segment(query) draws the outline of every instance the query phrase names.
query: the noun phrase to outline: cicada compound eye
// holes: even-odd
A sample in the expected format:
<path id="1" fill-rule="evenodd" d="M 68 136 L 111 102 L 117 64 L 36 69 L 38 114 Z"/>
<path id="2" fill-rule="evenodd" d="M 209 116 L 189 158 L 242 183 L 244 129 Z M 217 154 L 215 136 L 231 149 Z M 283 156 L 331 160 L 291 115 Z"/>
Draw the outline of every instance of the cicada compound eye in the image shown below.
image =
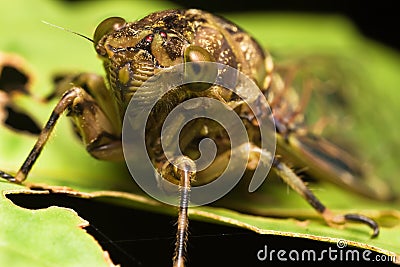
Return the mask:
<path id="1" fill-rule="evenodd" d="M 95 31 L 93 41 L 98 54 L 103 55 L 101 47 L 99 47 L 99 43 L 102 37 L 111 32 L 122 28 L 122 27 L 126 25 L 126 20 L 120 17 L 111 17 L 102 21 L 97 27 Z"/>

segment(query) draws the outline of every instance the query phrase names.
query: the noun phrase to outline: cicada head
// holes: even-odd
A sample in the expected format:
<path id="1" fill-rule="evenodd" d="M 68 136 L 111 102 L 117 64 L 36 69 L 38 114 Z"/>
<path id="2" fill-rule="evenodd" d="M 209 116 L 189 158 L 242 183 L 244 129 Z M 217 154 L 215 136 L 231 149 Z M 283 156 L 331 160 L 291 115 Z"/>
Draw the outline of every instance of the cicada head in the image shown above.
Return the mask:
<path id="1" fill-rule="evenodd" d="M 96 51 L 104 63 L 108 81 L 111 89 L 122 106 L 127 105 L 132 96 L 138 88 L 150 77 L 157 73 L 158 70 L 184 62 L 184 50 L 189 44 L 190 32 L 188 25 L 180 24 L 176 18 L 174 11 L 168 11 L 150 15 L 140 20 L 128 24 L 124 19 L 117 17 L 112 17 L 107 19 L 100 23 L 95 32 L 94 37 L 94 43 Z M 176 25 L 169 25 L 170 20 L 174 20 Z M 182 30 L 182 27 L 187 28 L 187 30 Z M 188 33 L 187 37 L 184 33 Z"/>

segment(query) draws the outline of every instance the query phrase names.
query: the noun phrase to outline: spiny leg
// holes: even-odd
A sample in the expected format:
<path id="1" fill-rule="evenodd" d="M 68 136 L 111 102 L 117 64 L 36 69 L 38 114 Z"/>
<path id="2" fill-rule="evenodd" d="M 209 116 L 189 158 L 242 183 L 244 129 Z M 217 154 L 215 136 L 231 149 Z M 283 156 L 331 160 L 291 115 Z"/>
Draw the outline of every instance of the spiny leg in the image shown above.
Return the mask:
<path id="1" fill-rule="evenodd" d="M 373 229 L 372 237 L 376 237 L 379 233 L 379 225 L 373 220 L 365 216 L 358 214 L 335 215 L 321 203 L 308 187 L 304 183 L 301 178 L 294 173 L 292 169 L 275 157 L 273 159 L 271 154 L 257 146 L 251 143 L 247 143 L 232 149 L 232 153 L 236 153 L 239 155 L 249 153 L 249 157 L 247 167 L 248 169 L 253 170 L 256 168 L 259 161 L 264 164 L 268 164 L 272 161 L 273 163 L 272 168 L 282 180 L 306 200 L 316 211 L 320 213 L 326 222 L 331 225 L 334 224 L 341 224 L 347 221 L 351 221 L 363 223 L 367 225 Z M 212 177 L 218 177 L 223 170 L 229 160 L 230 152 L 219 155 L 208 169 L 198 173 L 198 180 L 203 180 L 205 175 L 206 178 Z"/>
<path id="2" fill-rule="evenodd" d="M 188 228 L 189 224 L 188 215 L 188 206 L 190 199 L 190 184 L 191 176 L 188 171 L 182 171 L 182 184 L 180 187 L 180 203 L 178 215 L 176 239 L 173 260 L 173 267 L 181 267 L 185 266 L 185 261 L 186 249 L 188 237 Z"/>
<path id="3" fill-rule="evenodd" d="M 190 188 L 191 182 L 194 178 L 195 172 L 188 168 L 187 164 L 183 162 L 182 164 L 184 169 L 179 171 L 181 179 L 180 188 L 179 186 L 180 194 L 180 203 L 177 224 L 177 230 L 175 248 L 173 260 L 174 262 L 173 267 L 183 267 L 185 264 L 185 258 L 186 250 L 188 235 L 188 227 L 189 223 L 188 216 L 188 207 L 190 200 Z"/>
<path id="4" fill-rule="evenodd" d="M 184 267 L 185 265 L 186 250 L 188 237 L 188 228 L 189 226 L 188 209 L 190 201 L 190 196 L 191 184 L 196 175 L 195 164 L 190 158 L 183 156 L 173 159 L 173 163 L 167 162 L 164 165 L 161 171 L 163 178 L 173 183 L 178 184 L 179 188 L 179 196 L 180 198 L 177 225 L 177 229 L 175 246 L 173 258 L 173 267 Z"/>
<path id="5" fill-rule="evenodd" d="M 7 180 L 14 182 L 15 180 L 14 176 L 11 175 L 7 173 L 0 170 L 0 177 Z"/>
<path id="6" fill-rule="evenodd" d="M 325 221 L 329 224 L 341 224 L 347 221 L 351 221 L 363 223 L 367 225 L 373 229 L 372 237 L 378 236 L 379 232 L 379 225 L 375 221 L 368 217 L 359 214 L 355 214 L 335 215 L 320 202 L 317 198 L 308 188 L 304 183 L 299 176 L 298 176 L 285 164 L 281 162 L 275 158 L 273 166 L 274 171 L 278 174 L 281 179 L 306 200 L 314 209 L 322 215 Z"/>
<path id="7" fill-rule="evenodd" d="M 50 117 L 39 135 L 36 143 L 15 177 L 4 172 L 0 172 L 0 177 L 10 181 L 20 183 L 24 181 L 40 154 L 51 134 L 59 118 L 63 112 L 68 111 L 67 115 L 71 118 L 76 132 L 86 148 L 87 152 L 97 159 L 119 161 L 123 159 L 120 135 L 121 129 L 118 122 L 119 117 L 111 104 L 107 105 L 106 99 L 110 100 L 105 93 L 106 87 L 99 83 L 97 76 L 87 75 L 79 75 L 80 83 L 82 86 L 71 85 L 71 83 L 59 83 L 58 87 L 62 87 L 66 90 L 59 101 L 56 105 Z M 84 87 L 85 80 L 87 84 Z"/>

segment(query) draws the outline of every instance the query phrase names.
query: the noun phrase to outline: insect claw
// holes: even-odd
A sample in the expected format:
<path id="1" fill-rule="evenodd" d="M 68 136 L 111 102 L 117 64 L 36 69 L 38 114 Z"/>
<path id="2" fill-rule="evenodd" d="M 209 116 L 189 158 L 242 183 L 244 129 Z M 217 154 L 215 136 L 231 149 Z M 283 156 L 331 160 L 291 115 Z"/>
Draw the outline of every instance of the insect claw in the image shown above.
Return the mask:
<path id="1" fill-rule="evenodd" d="M 370 218 L 359 214 L 347 214 L 345 215 L 344 216 L 345 220 L 350 221 L 360 222 L 366 224 L 373 229 L 373 233 L 371 237 L 372 238 L 374 238 L 378 236 L 379 234 L 379 226 L 377 222 Z"/>
<path id="2" fill-rule="evenodd" d="M 17 181 L 14 176 L 11 175 L 2 171 L 0 171 L 0 177 L 5 179 L 11 182 L 17 182 Z"/>

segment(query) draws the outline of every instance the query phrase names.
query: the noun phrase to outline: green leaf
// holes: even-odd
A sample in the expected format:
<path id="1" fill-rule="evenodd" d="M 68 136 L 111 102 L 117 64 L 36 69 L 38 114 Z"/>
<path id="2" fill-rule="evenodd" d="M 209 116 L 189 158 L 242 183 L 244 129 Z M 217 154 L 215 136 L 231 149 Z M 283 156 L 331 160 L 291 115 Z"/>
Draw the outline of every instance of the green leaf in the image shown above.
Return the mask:
<path id="1" fill-rule="evenodd" d="M 58 207 L 50 207 L 46 209 L 36 210 L 30 210 L 19 207 L 15 205 L 9 200 L 5 198 L 5 192 L 16 192 L 28 194 L 34 193 L 22 186 L 1 182 L 0 187 L 2 192 L 0 200 L 0 266 L 52 266 L 56 263 L 57 266 L 114 266 L 106 253 L 102 249 L 96 241 L 81 228 L 89 224 L 75 213 L 75 212 L 69 209 Z"/>
<path id="2" fill-rule="evenodd" d="M 400 81 L 400 57 L 396 52 L 365 39 L 343 17 L 317 16 L 290 14 L 242 13 L 229 14 L 229 18 L 254 35 L 274 56 L 276 60 L 294 55 L 321 54 L 346 58 L 362 71 L 363 86 L 351 94 L 351 114 L 354 118 L 350 127 L 345 127 L 345 119 L 336 134 L 351 139 L 367 161 L 374 165 L 374 172 L 384 180 L 392 184 L 395 191 L 400 193 L 400 184 L 396 182 L 400 154 L 398 134 L 400 126 L 397 116 L 400 112 L 398 85 Z M 166 2 L 142 1 L 102 1 L 67 4 L 60 2 L 45 0 L 30 1 L 14 0 L 13 4 L 2 7 L 0 11 L 0 22 L 1 28 L 0 51 L 17 54 L 26 60 L 26 68 L 34 74 L 32 92 L 34 96 L 19 96 L 15 99 L 18 106 L 43 124 L 50 114 L 54 103 L 46 104 L 36 100 L 46 95 L 52 90 L 51 75 L 60 71 L 84 71 L 104 73 L 91 43 L 77 36 L 44 24 L 42 20 L 61 26 L 91 37 L 96 25 L 106 17 L 119 16 L 134 20 L 156 10 L 175 7 Z M 336 243 L 340 238 L 346 240 L 352 245 L 377 251 L 389 255 L 400 255 L 400 227 L 399 202 L 385 203 L 365 199 L 328 184 L 320 183 L 309 185 L 323 203 L 337 213 L 357 212 L 368 215 L 377 220 L 382 227 L 380 237 L 370 240 L 370 230 L 365 226 L 349 223 L 340 228 L 333 228 L 326 225 L 305 201 L 277 181 L 268 181 L 256 194 L 248 194 L 239 188 L 229 196 L 216 203 L 214 207 L 201 207 L 190 210 L 191 218 L 242 227 L 259 233 L 299 237 Z M 34 167 L 28 181 L 56 193 L 66 193 L 85 198 L 92 198 L 113 202 L 130 207 L 175 215 L 175 209 L 163 205 L 140 193 L 122 164 L 97 161 L 89 156 L 73 134 L 67 119 L 61 119 L 53 136 Z M 0 258 L 6 266 L 15 266 L 5 260 L 18 258 L 23 264 L 31 255 L 25 250 L 12 250 L 26 246 L 24 237 L 34 240 L 41 234 L 58 235 L 64 226 L 76 236 L 76 243 L 66 243 L 78 249 L 84 246 L 96 246 L 94 242 L 76 226 L 82 223 L 74 213 L 61 208 L 32 211 L 21 209 L 2 197 L 0 202 L 1 216 L 0 244 L 7 244 L 5 248 L 0 250 Z M 18 169 L 35 142 L 35 136 L 16 133 L 2 126 L 0 130 L 0 169 L 13 173 Z M 41 239 L 45 244 L 37 244 L 36 258 L 41 267 L 55 257 L 69 267 L 67 259 L 72 260 L 65 249 L 46 245 L 52 240 Z M 5 194 L 12 190 L 27 194 L 26 187 L 0 182 L 0 191 Z M 93 248 L 87 257 L 92 257 L 105 264 L 99 249 Z M 22 222 L 29 228 L 16 227 Z"/>

